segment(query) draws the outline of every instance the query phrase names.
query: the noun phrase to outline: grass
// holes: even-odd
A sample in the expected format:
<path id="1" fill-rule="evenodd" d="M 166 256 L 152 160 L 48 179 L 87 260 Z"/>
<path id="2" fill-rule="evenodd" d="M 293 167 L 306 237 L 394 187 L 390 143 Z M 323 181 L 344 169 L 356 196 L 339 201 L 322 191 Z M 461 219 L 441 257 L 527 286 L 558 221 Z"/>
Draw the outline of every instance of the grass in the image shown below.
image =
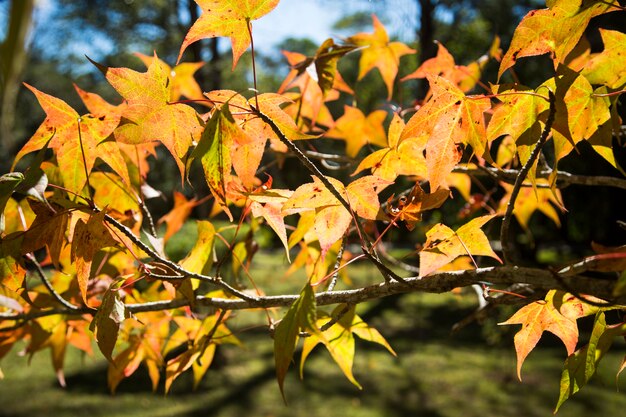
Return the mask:
<path id="1" fill-rule="evenodd" d="M 82 356 L 70 347 L 65 368 L 67 388 L 59 388 L 46 351 L 34 356 L 30 364 L 14 350 L 1 363 L 6 378 L 0 382 L 0 416 L 13 417 L 50 416 L 61 417 L 88 416 L 92 417 L 143 416 L 208 416 L 231 417 L 243 415 L 277 417 L 287 416 L 362 417 L 419 415 L 429 417 L 550 416 L 556 402 L 565 349 L 556 338 L 547 335 L 524 363 L 523 383 L 516 379 L 515 353 L 512 343 L 515 326 L 497 326 L 510 312 L 504 311 L 482 323 L 470 325 L 451 336 L 451 326 L 468 315 L 474 308 L 474 296 L 470 292 L 462 295 L 411 294 L 382 301 L 384 309 L 374 303 L 359 306 L 359 313 L 365 316 L 378 309 L 368 321 L 383 333 L 399 355 L 395 358 L 376 345 L 357 340 L 354 375 L 363 386 L 362 392 L 348 382 L 323 348 L 316 349 L 305 365 L 304 380 L 299 380 L 296 363 L 288 374 L 285 389 L 288 406 L 284 405 L 274 377 L 272 342 L 264 329 L 259 328 L 239 334 L 245 344 L 245 348 L 221 347 L 214 363 L 197 391 L 193 392 L 191 376 L 186 374 L 177 379 L 169 396 L 152 392 L 147 374 L 143 369 L 121 383 L 115 396 L 111 396 L 106 385 L 106 360 Z M 564 405 L 558 415 L 565 417 L 596 415 L 622 415 L 626 405 L 626 396 L 616 390 L 615 373 L 620 364 L 624 343 L 615 345 L 601 364 L 599 375 Z M 283 256 L 260 252 L 256 270 L 252 274 L 258 281 L 278 286 L 280 290 L 297 288 L 303 284 L 302 277 L 283 278 Z M 364 282 L 378 279 L 377 274 L 363 264 L 349 268 L 352 279 Z M 232 328 L 245 328 L 256 321 L 245 314 L 239 314 L 231 324 Z"/>

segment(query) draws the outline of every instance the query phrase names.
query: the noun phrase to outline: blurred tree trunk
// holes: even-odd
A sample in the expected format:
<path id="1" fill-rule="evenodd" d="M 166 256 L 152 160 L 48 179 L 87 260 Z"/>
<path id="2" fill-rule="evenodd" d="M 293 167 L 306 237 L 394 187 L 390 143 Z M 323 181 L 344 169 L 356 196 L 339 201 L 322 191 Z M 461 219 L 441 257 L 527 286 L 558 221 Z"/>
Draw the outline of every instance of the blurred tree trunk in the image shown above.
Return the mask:
<path id="1" fill-rule="evenodd" d="M 31 24 L 34 0 L 12 0 L 10 8 L 9 25 L 7 34 L 0 50 L 1 73 L 0 88 L 1 103 L 0 118 L 0 145 L 3 150 L 0 154 L 0 167 L 5 171 L 4 165 L 9 163 L 10 156 L 14 154 L 16 144 L 13 130 L 15 119 L 15 109 L 20 77 L 26 61 L 26 41 Z"/>
<path id="2" fill-rule="evenodd" d="M 435 24 L 434 16 L 435 6 L 432 0 L 418 0 L 420 13 L 419 18 L 420 25 L 416 32 L 417 37 L 419 44 L 419 66 L 425 61 L 435 56 L 437 49 L 434 42 Z M 418 92 L 417 96 L 421 98 L 425 97 L 429 87 L 427 82 L 424 78 L 418 85 Z"/>
<path id="3" fill-rule="evenodd" d="M 210 59 L 206 68 L 196 73 L 196 78 L 200 86 L 208 91 L 222 88 L 221 65 L 221 55 L 219 51 L 219 43 L 218 38 L 213 38 L 209 40 L 210 44 Z M 194 62 L 205 61 L 203 54 L 204 42 L 195 42 L 189 46 L 192 52 Z M 197 5 L 194 0 L 187 0 L 187 7 L 190 15 L 190 19 L 192 23 L 198 19 L 199 15 L 199 10 Z"/>

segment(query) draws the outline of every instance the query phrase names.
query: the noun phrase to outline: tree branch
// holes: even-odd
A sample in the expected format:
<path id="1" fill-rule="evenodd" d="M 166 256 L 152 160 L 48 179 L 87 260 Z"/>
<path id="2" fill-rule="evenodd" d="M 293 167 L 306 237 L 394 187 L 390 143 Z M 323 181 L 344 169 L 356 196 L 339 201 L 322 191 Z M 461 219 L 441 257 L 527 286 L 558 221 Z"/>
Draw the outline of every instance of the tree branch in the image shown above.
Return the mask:
<path id="1" fill-rule="evenodd" d="M 589 176 L 572 174 L 568 172 L 560 171 L 556 175 L 557 188 L 563 188 L 570 185 L 601 186 L 618 188 L 626 190 L 626 179 L 604 176 Z M 466 174 L 476 176 L 489 176 L 502 181 L 513 184 L 521 170 L 511 169 L 502 169 L 490 167 L 471 168 L 460 166 L 453 169 L 453 172 Z M 549 178 L 553 171 L 551 170 L 544 170 L 535 172 L 536 178 Z"/>
<path id="2" fill-rule="evenodd" d="M 392 295 L 415 292 L 438 293 L 448 292 L 455 288 L 464 287 L 487 282 L 491 285 L 503 285 L 524 284 L 536 291 L 548 291 L 554 289 L 566 291 L 574 290 L 578 293 L 612 301 L 611 303 L 626 303 L 626 296 L 613 298 L 614 279 L 591 278 L 579 275 L 565 276 L 544 268 L 530 268 L 510 266 L 499 266 L 460 271 L 449 271 L 434 273 L 423 278 L 415 277 L 405 278 L 404 282 L 390 281 L 354 289 L 337 291 L 325 291 L 316 294 L 316 305 L 321 306 L 343 304 L 356 304 Z M 300 295 L 290 294 L 291 295 L 262 296 L 252 299 L 220 298 L 197 296 L 195 300 L 195 306 L 205 306 L 228 310 L 244 310 L 262 308 L 287 307 L 297 300 Z M 187 299 L 177 299 L 125 305 L 128 311 L 134 313 L 169 310 L 191 305 Z M 0 319 L 9 320 L 26 321 L 45 316 L 58 314 L 73 315 L 95 313 L 90 309 L 53 309 L 17 314 L 0 314 Z M 528 302 L 534 301 L 529 297 Z"/>

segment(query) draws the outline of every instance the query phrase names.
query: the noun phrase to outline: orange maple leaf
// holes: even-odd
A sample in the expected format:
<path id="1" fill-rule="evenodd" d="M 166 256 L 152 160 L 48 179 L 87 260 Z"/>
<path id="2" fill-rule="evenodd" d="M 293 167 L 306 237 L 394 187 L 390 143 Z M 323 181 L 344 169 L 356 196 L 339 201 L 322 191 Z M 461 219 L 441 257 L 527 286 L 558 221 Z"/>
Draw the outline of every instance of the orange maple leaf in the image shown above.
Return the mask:
<path id="1" fill-rule="evenodd" d="M 374 33 L 360 33 L 348 38 L 347 41 L 363 48 L 359 64 L 359 72 L 358 79 L 361 80 L 374 68 L 378 68 L 388 91 L 388 99 L 391 99 L 393 91 L 393 84 L 398 72 L 400 58 L 401 56 L 417 52 L 401 42 L 390 42 L 389 37 L 383 25 L 375 15 L 372 15 L 374 29 Z"/>
<path id="2" fill-rule="evenodd" d="M 400 142 L 411 138 L 419 143 L 425 143 L 426 155 L 426 164 L 431 191 L 441 187 L 447 187 L 446 178 L 460 159 L 461 153 L 456 146 L 460 144 L 470 144 L 477 155 L 489 158 L 486 152 L 486 127 L 483 113 L 490 108 L 490 99 L 480 96 L 468 97 L 450 81 L 438 76 L 427 75 L 432 91 L 432 98 L 413 115 L 407 124 L 400 137 Z"/>
<path id="3" fill-rule="evenodd" d="M 517 355 L 517 369 L 518 377 L 521 381 L 521 370 L 524 360 L 534 348 L 540 339 L 544 331 L 548 331 L 560 338 L 566 347 L 568 355 L 574 353 L 578 339 L 578 329 L 575 319 L 564 316 L 560 311 L 555 308 L 553 301 L 556 291 L 552 290 L 546 296 L 545 300 L 534 302 L 523 307 L 505 322 L 500 323 L 501 325 L 516 324 L 522 324 L 522 329 L 515 335 L 514 339 Z"/>
<path id="4" fill-rule="evenodd" d="M 162 65 L 165 73 L 169 74 L 171 82 L 170 98 L 170 102 L 175 102 L 179 100 L 181 96 L 185 97 L 192 100 L 196 100 L 199 104 L 210 105 L 206 100 L 203 100 L 203 94 L 202 90 L 193 76 L 195 72 L 203 66 L 205 62 L 181 63 L 172 68 L 171 66 L 157 57 L 145 55 L 140 53 L 134 53 L 148 68 L 155 60 Z"/>
<path id="5" fill-rule="evenodd" d="M 187 153 L 193 141 L 198 141 L 202 130 L 201 121 L 193 108 L 185 104 L 179 103 L 170 104 L 171 90 L 170 76 L 155 58 L 144 74 L 127 68 L 109 68 L 98 65 L 111 85 L 126 99 L 127 103 L 122 115 L 124 122 L 114 132 L 116 140 L 129 144 L 142 144 L 158 140 L 166 147 L 173 156 L 183 177 L 185 169 L 182 160 Z"/>
<path id="6" fill-rule="evenodd" d="M 91 273 L 91 267 L 95 254 L 103 248 L 116 246 L 119 243 L 113 237 L 104 223 L 105 212 L 102 211 L 89 217 L 87 222 L 80 219 L 76 223 L 72 240 L 71 253 L 71 260 L 75 263 L 77 279 L 81 295 L 86 305 L 87 303 L 87 289 L 88 283 Z"/>
<path id="7" fill-rule="evenodd" d="M 464 65 L 456 65 L 454 58 L 444 46 L 443 44 L 436 42 L 438 46 L 438 51 L 436 56 L 427 60 L 414 72 L 403 77 L 400 81 L 405 81 L 413 79 L 425 78 L 429 75 L 439 75 L 451 81 L 463 92 L 467 92 L 473 89 L 480 78 L 483 70 L 489 59 L 489 55 L 483 55 L 482 57 L 466 66 Z"/>
<path id="8" fill-rule="evenodd" d="M 57 160 L 64 186 L 71 191 L 80 195 L 87 180 L 86 175 L 92 171 L 97 158 L 101 159 L 122 176 L 126 182 L 130 183 L 126 164 L 115 141 L 106 141 L 120 122 L 120 111 L 114 106 L 108 105 L 98 96 L 84 92 L 76 87 L 81 97 L 94 113 L 81 116 L 71 107 L 62 100 L 44 93 L 29 85 L 25 84 L 35 95 L 40 104 L 46 113 L 46 118 L 35 133 L 16 155 L 15 164 L 26 154 L 43 148 L 47 143 L 50 148 L 56 151 Z M 96 100 L 100 105 L 96 105 Z"/>
<path id="9" fill-rule="evenodd" d="M 365 116 L 361 110 L 355 107 L 344 105 L 344 114 L 338 119 L 333 127 L 326 132 L 325 136 L 341 139 L 346 142 L 346 154 L 350 157 L 355 157 L 363 146 L 367 144 L 371 144 L 383 147 L 387 147 L 387 142 L 383 124 L 387 114 L 384 110 L 376 110 Z"/>
<path id="10" fill-rule="evenodd" d="M 165 222 L 167 226 L 164 238 L 165 242 L 181 228 L 188 217 L 191 213 L 192 209 L 199 204 L 199 201 L 195 199 L 187 200 L 181 192 L 174 191 L 174 206 L 172 210 L 158 220 L 158 225 Z"/>
<path id="11" fill-rule="evenodd" d="M 181 46 L 177 62 L 180 62 L 183 53 L 188 46 L 198 40 L 223 36 L 231 38 L 233 57 L 233 69 L 235 68 L 239 59 L 251 43 L 251 21 L 258 19 L 273 10 L 280 0 L 195 0 L 202 10 L 202 14 L 189 30 Z"/>

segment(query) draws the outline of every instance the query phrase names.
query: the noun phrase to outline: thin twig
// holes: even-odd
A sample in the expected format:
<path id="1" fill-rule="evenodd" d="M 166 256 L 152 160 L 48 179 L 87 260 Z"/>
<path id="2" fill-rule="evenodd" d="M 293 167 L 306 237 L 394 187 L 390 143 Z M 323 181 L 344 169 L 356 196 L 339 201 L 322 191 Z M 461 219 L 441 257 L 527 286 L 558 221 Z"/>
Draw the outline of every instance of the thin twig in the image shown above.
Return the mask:
<path id="1" fill-rule="evenodd" d="M 512 244 L 509 239 L 509 230 L 515 203 L 515 202 L 528 173 L 533 166 L 541 151 L 550 133 L 551 127 L 555 119 L 556 105 L 555 95 L 552 91 L 548 91 L 550 104 L 548 116 L 542 133 L 529 158 L 517 175 L 515 183 L 510 196 L 502 222 L 500 237 L 502 248 L 503 259 L 505 264 L 512 264 Z"/>
<path id="2" fill-rule="evenodd" d="M 376 253 L 369 240 L 365 239 L 366 233 L 358 217 L 353 212 L 349 203 L 328 179 L 311 161 L 282 131 L 271 118 L 263 113 L 257 108 L 251 108 L 261 120 L 268 124 L 281 141 L 298 159 L 310 172 L 316 176 L 325 187 L 353 217 L 359 234 L 362 240 L 362 249 L 364 254 L 370 259 L 385 278 L 386 279 L 392 279 L 401 282 L 404 280 L 392 271 L 381 262 Z"/>
<path id="3" fill-rule="evenodd" d="M 63 298 L 54 288 L 49 280 L 40 264 L 32 254 L 28 254 L 24 256 L 35 266 L 37 274 L 44 285 L 54 299 L 58 301 L 61 305 L 70 310 L 75 311 L 81 308 L 72 304 Z"/>

